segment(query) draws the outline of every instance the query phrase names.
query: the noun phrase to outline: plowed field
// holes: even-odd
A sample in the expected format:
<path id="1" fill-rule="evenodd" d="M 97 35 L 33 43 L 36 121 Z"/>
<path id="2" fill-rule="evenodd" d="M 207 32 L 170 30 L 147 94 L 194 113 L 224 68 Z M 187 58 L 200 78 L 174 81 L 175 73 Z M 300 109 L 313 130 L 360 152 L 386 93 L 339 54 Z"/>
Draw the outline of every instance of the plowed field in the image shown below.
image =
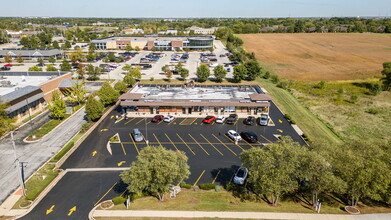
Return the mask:
<path id="1" fill-rule="evenodd" d="M 391 34 L 327 34 L 315 33 L 313 34 L 246 34 L 238 35 L 245 41 L 244 46 L 247 51 L 255 53 L 257 59 L 276 72 L 279 76 L 284 78 L 303 81 L 338 80 L 346 80 L 363 79 L 381 75 L 382 63 L 387 61 L 391 61 Z"/>

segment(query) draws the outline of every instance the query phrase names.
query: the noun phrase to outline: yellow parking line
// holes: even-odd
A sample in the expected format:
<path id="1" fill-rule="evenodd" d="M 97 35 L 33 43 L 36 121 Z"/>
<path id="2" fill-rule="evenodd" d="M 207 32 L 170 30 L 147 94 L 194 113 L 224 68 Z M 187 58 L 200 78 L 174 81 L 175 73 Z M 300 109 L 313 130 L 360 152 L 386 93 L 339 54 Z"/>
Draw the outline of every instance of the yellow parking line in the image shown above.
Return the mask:
<path id="1" fill-rule="evenodd" d="M 161 146 L 162 146 L 161 142 L 159 140 L 153 132 L 153 135 L 159 144 Z"/>
<path id="2" fill-rule="evenodd" d="M 121 198 L 123 195 L 127 190 L 126 188 L 120 195 Z"/>
<path id="3" fill-rule="evenodd" d="M 221 170 L 219 168 L 218 172 L 212 182 L 212 184 L 214 184 Z"/>
<path id="4" fill-rule="evenodd" d="M 185 143 L 185 146 L 194 154 L 192 155 L 197 155 L 195 153 L 188 145 L 179 135 L 177 132 L 176 135 L 180 138 L 183 143 L 184 145 Z"/>
<path id="5" fill-rule="evenodd" d="M 203 170 L 203 171 L 200 175 L 196 181 L 193 185 L 193 187 L 196 186 L 199 181 L 205 172 L 207 170 Z"/>
<path id="6" fill-rule="evenodd" d="M 198 118 L 195 118 L 189 125 L 193 124 Z"/>
<path id="7" fill-rule="evenodd" d="M 193 138 L 194 137 L 190 135 L 192 134 L 188 134 L 195 142 L 196 143 L 197 143 L 200 148 L 209 156 L 210 155 L 197 141 Z"/>
<path id="8" fill-rule="evenodd" d="M 223 147 L 224 146 L 232 153 L 236 156 L 238 155 L 233 151 L 224 143 L 217 137 L 213 134 L 212 134 L 222 145 L 223 143 Z"/>
<path id="9" fill-rule="evenodd" d="M 229 182 L 230 185 L 233 179 L 235 174 L 233 174 Z"/>
<path id="10" fill-rule="evenodd" d="M 183 125 L 181 124 L 188 118 L 184 118 L 179 124 L 179 125 Z"/>
<path id="11" fill-rule="evenodd" d="M 179 150 L 169 137 L 165 132 L 165 135 L 171 143 L 175 148 L 178 152 Z"/>
<path id="12" fill-rule="evenodd" d="M 164 121 L 162 120 L 157 123 L 159 125 Z"/>
<path id="13" fill-rule="evenodd" d="M 135 119 L 136 118 L 132 118 L 132 119 L 126 122 L 125 125 L 129 123 Z"/>
<path id="14" fill-rule="evenodd" d="M 131 137 L 132 141 L 133 144 L 138 154 L 139 154 L 139 151 L 135 142 L 131 134 L 128 135 Z"/>
<path id="15" fill-rule="evenodd" d="M 135 125 L 137 125 L 146 119 L 144 118 L 140 119 Z"/>
<path id="16" fill-rule="evenodd" d="M 248 145 L 252 147 L 254 147 L 254 146 L 245 140 L 243 139 L 244 142 Z"/>
<path id="17" fill-rule="evenodd" d="M 259 135 L 267 141 L 271 143 L 274 143 L 268 139 L 261 134 Z"/>
<path id="18" fill-rule="evenodd" d="M 151 123 L 153 121 L 149 121 L 147 124 L 147 125 Z"/>
<path id="19" fill-rule="evenodd" d="M 110 186 L 109 190 L 95 203 L 94 206 L 96 206 L 110 191 L 119 183 L 117 182 L 115 183 L 114 184 L 111 188 Z"/>
<path id="20" fill-rule="evenodd" d="M 223 156 L 224 156 L 222 152 L 221 152 L 211 143 L 210 142 L 204 135 L 200 134 L 213 148 Z"/>
<path id="21" fill-rule="evenodd" d="M 228 135 L 224 134 L 231 142 L 235 143 L 236 142 L 232 140 Z M 244 151 L 244 149 L 238 144 L 234 145 L 237 146 Z"/>
<path id="22" fill-rule="evenodd" d="M 173 123 L 177 118 L 174 118 L 171 122 L 167 123 L 169 124 Z"/>
<path id="23" fill-rule="evenodd" d="M 120 143 L 124 154 L 126 157 L 126 153 L 123 143 L 122 142 Z"/>
<path id="24" fill-rule="evenodd" d="M 143 134 L 141 134 L 143 138 L 144 141 L 146 142 L 147 139 L 145 138 Z"/>

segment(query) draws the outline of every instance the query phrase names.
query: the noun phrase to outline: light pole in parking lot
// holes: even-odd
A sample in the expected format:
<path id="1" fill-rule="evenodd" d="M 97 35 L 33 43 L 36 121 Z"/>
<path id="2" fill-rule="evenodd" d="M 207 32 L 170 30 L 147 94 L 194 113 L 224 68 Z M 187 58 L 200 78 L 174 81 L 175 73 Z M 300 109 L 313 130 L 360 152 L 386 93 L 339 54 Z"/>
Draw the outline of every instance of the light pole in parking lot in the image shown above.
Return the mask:
<path id="1" fill-rule="evenodd" d="M 148 135 L 147 126 L 147 122 L 146 118 L 147 120 L 146 116 L 144 119 L 145 123 L 146 133 L 145 141 L 148 146 L 149 141 L 148 140 Z"/>

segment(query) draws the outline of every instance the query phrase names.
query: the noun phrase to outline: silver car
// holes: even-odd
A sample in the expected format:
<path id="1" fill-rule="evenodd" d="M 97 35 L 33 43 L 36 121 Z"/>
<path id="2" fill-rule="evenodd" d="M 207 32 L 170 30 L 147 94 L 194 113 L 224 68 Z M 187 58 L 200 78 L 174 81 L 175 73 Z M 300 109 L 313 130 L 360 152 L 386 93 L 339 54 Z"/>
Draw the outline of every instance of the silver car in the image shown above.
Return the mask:
<path id="1" fill-rule="evenodd" d="M 139 129 L 135 128 L 137 129 L 133 129 L 132 135 L 134 139 L 135 142 L 139 142 L 143 141 L 143 136 L 141 132 L 140 133 Z"/>
<path id="2" fill-rule="evenodd" d="M 242 185 L 244 184 L 248 174 L 248 169 L 244 167 L 240 167 L 235 174 L 233 181 L 235 184 Z"/>
<path id="3" fill-rule="evenodd" d="M 266 114 L 261 114 L 260 118 L 259 119 L 259 124 L 263 126 L 267 126 L 269 121 L 269 116 Z"/>

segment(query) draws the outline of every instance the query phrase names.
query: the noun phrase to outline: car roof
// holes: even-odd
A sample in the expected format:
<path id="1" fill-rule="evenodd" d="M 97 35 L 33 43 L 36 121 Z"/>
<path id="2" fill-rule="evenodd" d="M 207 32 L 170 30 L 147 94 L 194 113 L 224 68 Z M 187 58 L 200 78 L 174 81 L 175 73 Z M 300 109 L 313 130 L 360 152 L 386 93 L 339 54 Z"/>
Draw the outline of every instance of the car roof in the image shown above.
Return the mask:
<path id="1" fill-rule="evenodd" d="M 250 131 L 244 131 L 241 133 L 246 133 L 252 136 L 256 136 L 256 134 L 254 132 Z"/>

